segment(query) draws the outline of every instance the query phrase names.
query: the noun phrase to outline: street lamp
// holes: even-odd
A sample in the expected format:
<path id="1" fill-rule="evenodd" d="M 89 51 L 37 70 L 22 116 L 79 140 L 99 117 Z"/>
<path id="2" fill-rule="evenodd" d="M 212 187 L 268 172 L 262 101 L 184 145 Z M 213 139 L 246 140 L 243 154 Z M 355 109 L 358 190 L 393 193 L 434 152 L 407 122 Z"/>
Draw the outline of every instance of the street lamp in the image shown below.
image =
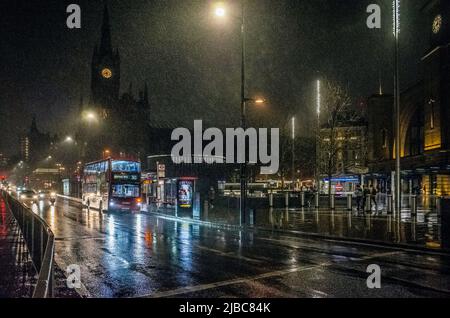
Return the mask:
<path id="1" fill-rule="evenodd" d="M 239 19 L 241 30 L 240 35 L 241 33 L 241 126 L 245 131 L 246 127 L 246 103 L 251 100 L 245 97 L 245 0 L 241 0 L 241 15 Z M 241 194 L 240 199 L 240 225 L 245 224 L 246 214 L 247 179 L 247 164 L 245 159 L 245 163 L 241 164 L 240 173 L 240 190 Z M 216 7 L 215 11 L 215 15 L 222 18 L 226 16 L 226 11 L 223 5 L 219 3 Z"/>
<path id="2" fill-rule="evenodd" d="M 95 120 L 96 118 L 95 114 L 93 113 L 88 113 L 87 115 L 87 119 L 90 120 Z"/>
<path id="3" fill-rule="evenodd" d="M 218 6 L 217 8 L 216 6 L 215 12 L 216 16 L 220 17 L 224 17 L 226 15 L 226 11 L 224 7 Z"/>
<path id="4" fill-rule="evenodd" d="M 400 85 L 399 62 L 399 45 L 400 23 L 400 0 L 393 0 L 393 33 L 395 40 L 395 54 L 394 61 L 395 69 L 394 75 L 395 81 L 394 89 L 395 101 L 395 128 L 396 130 L 395 147 L 396 162 L 395 167 L 395 200 L 396 214 L 397 212 L 399 217 L 401 214 L 401 172 L 400 131 Z"/>
<path id="5" fill-rule="evenodd" d="M 83 114 L 83 120 L 87 121 L 88 122 L 94 122 L 98 121 L 98 118 L 96 113 L 92 111 L 88 111 Z"/>
<path id="6" fill-rule="evenodd" d="M 317 114 L 316 131 L 316 163 L 315 167 L 316 181 L 316 187 L 318 192 L 319 192 L 320 182 L 320 172 L 319 167 L 320 159 L 319 161 L 320 149 L 320 125 L 321 103 L 321 81 L 317 79 L 316 86 L 316 110 Z"/>
<path id="7" fill-rule="evenodd" d="M 67 136 L 65 139 L 65 142 L 70 143 L 72 143 L 74 141 L 72 137 L 71 136 Z"/>
<path id="8" fill-rule="evenodd" d="M 110 156 L 111 151 L 106 149 L 103 151 L 103 158 L 105 159 Z"/>

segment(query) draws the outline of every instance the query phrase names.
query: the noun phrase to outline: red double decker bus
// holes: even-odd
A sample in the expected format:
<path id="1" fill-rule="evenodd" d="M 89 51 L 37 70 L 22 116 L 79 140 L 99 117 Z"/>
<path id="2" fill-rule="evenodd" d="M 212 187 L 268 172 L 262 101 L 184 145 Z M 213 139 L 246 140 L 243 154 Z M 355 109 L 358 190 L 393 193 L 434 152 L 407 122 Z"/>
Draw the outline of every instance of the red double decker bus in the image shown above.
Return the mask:
<path id="1" fill-rule="evenodd" d="M 89 163 L 84 166 L 82 184 L 82 202 L 86 207 L 95 209 L 101 212 L 116 211 L 139 211 L 142 203 L 141 194 L 141 163 L 137 161 L 110 158 L 100 161 Z"/>

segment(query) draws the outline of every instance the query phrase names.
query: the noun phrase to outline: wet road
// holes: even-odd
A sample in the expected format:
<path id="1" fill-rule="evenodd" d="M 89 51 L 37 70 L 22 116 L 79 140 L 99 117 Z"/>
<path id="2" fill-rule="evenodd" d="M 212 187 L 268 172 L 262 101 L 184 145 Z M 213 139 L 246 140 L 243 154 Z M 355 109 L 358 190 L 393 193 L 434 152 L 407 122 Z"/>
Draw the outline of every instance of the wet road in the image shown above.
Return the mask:
<path id="1" fill-rule="evenodd" d="M 83 297 L 397 297 L 450 297 L 450 257 L 437 254 L 423 254 L 419 252 L 386 248 L 361 244 L 351 244 L 337 241 L 284 236 L 280 234 L 265 232 L 258 233 L 219 229 L 183 222 L 177 222 L 145 214 L 109 214 L 100 216 L 98 212 L 82 209 L 79 203 L 59 198 L 55 207 L 42 204 L 32 206 L 33 210 L 45 218 L 56 236 L 56 261 L 59 268 L 64 271 L 71 263 L 81 267 L 81 288 L 75 291 Z M 378 264 L 382 271 L 382 289 L 368 289 L 366 267 L 371 264 Z M 57 295 L 64 295 L 64 291 L 60 290 Z M 59 282 L 58 287 L 62 288 L 63 283 Z"/>

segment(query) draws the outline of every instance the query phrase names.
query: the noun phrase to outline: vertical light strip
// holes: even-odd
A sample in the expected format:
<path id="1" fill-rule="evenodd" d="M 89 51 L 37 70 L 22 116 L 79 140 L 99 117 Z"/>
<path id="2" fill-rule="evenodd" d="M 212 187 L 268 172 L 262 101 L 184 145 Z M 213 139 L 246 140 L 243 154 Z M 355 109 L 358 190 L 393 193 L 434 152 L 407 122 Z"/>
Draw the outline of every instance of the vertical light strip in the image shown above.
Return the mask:
<path id="1" fill-rule="evenodd" d="M 292 139 L 295 140 L 295 117 L 292 117 Z"/>
<path id="2" fill-rule="evenodd" d="M 397 38 L 400 32 L 400 0 L 394 0 L 393 3 L 393 35 Z"/>
<path id="3" fill-rule="evenodd" d="M 319 79 L 317 82 L 317 98 L 316 96 L 317 104 L 317 114 L 320 115 L 321 109 L 321 83 Z"/>

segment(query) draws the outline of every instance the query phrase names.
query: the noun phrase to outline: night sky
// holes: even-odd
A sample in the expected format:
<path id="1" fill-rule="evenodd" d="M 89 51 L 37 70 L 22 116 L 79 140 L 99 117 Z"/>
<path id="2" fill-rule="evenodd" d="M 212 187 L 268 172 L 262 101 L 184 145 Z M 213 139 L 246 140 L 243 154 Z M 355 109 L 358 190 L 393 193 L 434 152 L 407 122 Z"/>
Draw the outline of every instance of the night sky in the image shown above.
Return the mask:
<path id="1" fill-rule="evenodd" d="M 288 117 L 297 114 L 302 122 L 301 131 L 306 133 L 314 111 L 313 81 L 319 77 L 327 77 L 348 88 L 355 101 L 378 92 L 380 73 L 384 92 L 392 93 L 392 24 L 390 0 L 247 0 L 247 87 L 249 96 L 264 96 L 269 102 L 263 109 L 249 109 L 250 124 L 263 123 L 270 126 L 282 125 Z M 240 56 L 239 25 L 232 19 L 219 22 L 212 14 L 212 0 L 128 0 L 109 0 L 113 46 L 118 47 L 121 55 L 121 91 L 125 92 L 132 81 L 135 92 L 147 81 L 149 88 L 153 122 L 190 126 L 194 119 L 204 119 L 206 126 L 235 127 L 239 122 L 240 74 Z M 18 153 L 18 134 L 28 128 L 33 112 L 37 115 L 39 129 L 48 132 L 62 134 L 71 133 L 80 97 L 87 102 L 90 94 L 90 66 L 94 45 L 99 42 L 104 1 L 89 0 L 1 0 L 0 13 L 0 150 L 10 155 Z M 402 84 L 404 88 L 418 80 L 420 76 L 420 58 L 428 47 L 429 29 L 420 10 L 426 0 L 404 0 L 402 8 L 401 48 L 402 52 Z M 375 2 L 382 6 L 383 29 L 370 31 L 366 26 L 366 6 Z M 82 12 L 82 29 L 70 31 L 66 26 L 66 7 L 71 3 L 80 4 Z M 237 1 L 226 1 L 232 7 L 237 5 Z"/>

